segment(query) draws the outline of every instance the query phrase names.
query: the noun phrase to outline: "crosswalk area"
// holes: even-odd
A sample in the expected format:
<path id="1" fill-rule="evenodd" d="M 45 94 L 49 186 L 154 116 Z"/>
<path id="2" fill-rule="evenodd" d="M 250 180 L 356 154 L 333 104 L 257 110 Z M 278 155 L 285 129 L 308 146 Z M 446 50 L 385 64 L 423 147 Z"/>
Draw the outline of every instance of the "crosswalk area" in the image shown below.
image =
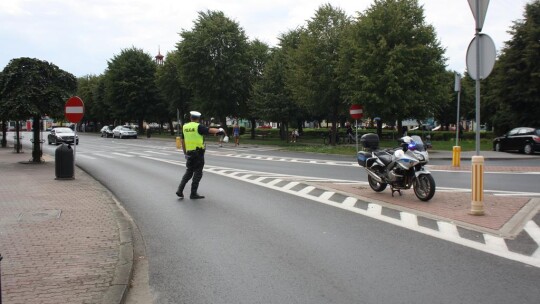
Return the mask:
<path id="1" fill-rule="evenodd" d="M 120 144 L 112 142 L 108 144 L 97 144 L 91 143 L 79 148 L 76 152 L 76 156 L 86 159 L 92 160 L 126 158 L 153 156 L 177 156 L 183 152 L 177 149 L 174 143 L 170 143 L 161 146 L 136 143 L 128 143 L 124 141 Z M 210 145 L 207 154 L 217 154 L 221 156 L 225 155 L 231 157 L 249 158 L 258 159 L 266 159 L 269 157 L 257 157 L 249 153 L 258 153 L 266 151 L 276 150 L 276 148 L 268 147 L 245 147 L 241 149 L 229 147 L 221 147 Z M 294 159 L 283 159 L 283 161 L 298 161 Z"/>

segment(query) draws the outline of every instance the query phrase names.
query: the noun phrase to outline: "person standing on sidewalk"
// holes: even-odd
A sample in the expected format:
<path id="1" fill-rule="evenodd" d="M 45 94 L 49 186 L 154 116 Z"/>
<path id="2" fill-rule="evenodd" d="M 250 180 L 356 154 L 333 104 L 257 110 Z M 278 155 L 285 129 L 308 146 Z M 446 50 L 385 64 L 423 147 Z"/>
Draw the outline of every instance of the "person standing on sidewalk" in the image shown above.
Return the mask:
<path id="1" fill-rule="evenodd" d="M 234 127 L 233 125 L 233 134 L 235 142 L 235 147 L 238 146 L 239 146 L 240 127 L 239 127 L 238 123 L 235 123 Z"/>
<path id="2" fill-rule="evenodd" d="M 183 199 L 184 197 L 183 191 L 188 181 L 193 178 L 191 185 L 191 190 L 190 199 L 201 199 L 205 197 L 197 193 L 199 183 L 202 178 L 205 161 L 204 160 L 205 147 L 204 140 L 204 135 L 211 134 L 225 134 L 224 128 L 207 128 L 199 123 L 201 113 L 196 111 L 191 111 L 190 114 L 191 122 L 184 125 L 181 139 L 182 143 L 182 149 L 184 153 L 186 161 L 186 171 L 178 187 L 176 194 L 179 198 Z"/>

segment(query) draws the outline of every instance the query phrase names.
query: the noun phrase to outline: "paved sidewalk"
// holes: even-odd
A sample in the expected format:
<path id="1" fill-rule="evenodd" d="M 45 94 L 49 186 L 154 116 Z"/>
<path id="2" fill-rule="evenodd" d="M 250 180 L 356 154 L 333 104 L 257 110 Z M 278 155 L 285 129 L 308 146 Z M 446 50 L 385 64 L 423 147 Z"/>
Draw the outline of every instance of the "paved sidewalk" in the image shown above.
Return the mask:
<path id="1" fill-rule="evenodd" d="M 127 291 L 132 269 L 133 256 L 131 226 L 112 196 L 104 187 L 80 169 L 75 168 L 75 179 L 67 180 L 55 180 L 55 161 L 47 156 L 43 164 L 29 164 L 30 152 L 15 154 L 12 148 L 0 148 L 0 234 L 0 253 L 4 259 L 0 262 L 3 303 L 15 304 L 50 303 L 121 303 Z"/>

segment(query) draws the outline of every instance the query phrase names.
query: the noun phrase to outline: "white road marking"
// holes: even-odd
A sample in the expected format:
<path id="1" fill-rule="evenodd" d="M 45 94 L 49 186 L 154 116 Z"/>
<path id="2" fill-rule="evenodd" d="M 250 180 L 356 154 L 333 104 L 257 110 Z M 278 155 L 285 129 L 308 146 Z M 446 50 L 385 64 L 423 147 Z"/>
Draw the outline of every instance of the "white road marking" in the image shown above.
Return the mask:
<path id="1" fill-rule="evenodd" d="M 93 159 L 95 160 L 96 158 L 90 156 L 85 154 L 77 153 L 77 157 L 81 157 L 89 159 Z"/>
<path id="2" fill-rule="evenodd" d="M 484 239 L 487 247 L 489 247 L 493 250 L 505 252 L 506 251 L 508 251 L 508 248 L 503 238 L 494 236 L 488 234 L 484 234 Z"/>
<path id="3" fill-rule="evenodd" d="M 93 155 L 94 155 L 106 158 L 113 159 L 114 159 L 114 157 L 110 155 L 106 154 L 98 153 L 93 153 Z"/>
<path id="4" fill-rule="evenodd" d="M 117 152 L 113 152 L 110 154 L 113 154 L 125 157 L 134 157 L 134 155 L 126 154 Z"/>
<path id="5" fill-rule="evenodd" d="M 131 151 L 127 153 L 138 155 L 136 156 L 149 156 L 148 154 L 139 152 Z"/>
<path id="6" fill-rule="evenodd" d="M 400 212 L 400 216 L 404 225 L 413 229 L 413 230 L 417 228 L 418 227 L 418 223 L 417 216 L 414 214 L 413 214 L 406 212 Z"/>
<path id="7" fill-rule="evenodd" d="M 355 198 L 351 197 L 347 197 L 343 202 L 342 204 L 346 207 L 350 207 L 348 208 L 354 207 L 356 203 L 358 200 Z"/>
<path id="8" fill-rule="evenodd" d="M 168 156 L 170 155 L 169 153 L 165 153 L 153 151 L 146 150 L 148 151 L 143 151 L 147 153 L 162 155 L 164 156 Z"/>
<path id="9" fill-rule="evenodd" d="M 483 233 L 485 243 L 475 241 L 460 237 L 457 228 L 453 223 L 441 221 L 437 221 L 438 229 L 432 229 L 418 225 L 418 220 L 416 215 L 406 212 L 400 212 L 400 219 L 389 217 L 382 214 L 382 205 L 370 202 L 367 210 L 355 207 L 356 201 L 355 197 L 346 199 L 341 203 L 329 200 L 333 193 L 328 191 L 319 196 L 310 195 L 309 193 L 317 187 L 311 186 L 307 186 L 299 191 L 292 190 L 296 184 L 290 183 L 281 188 L 275 185 L 280 182 L 261 182 L 269 178 L 280 179 L 287 177 L 284 175 L 277 176 L 266 172 L 260 172 L 213 166 L 207 166 L 206 171 L 286 193 L 314 201 L 369 217 L 388 223 L 415 231 L 420 233 L 468 247 L 477 250 L 540 268 L 540 248 L 532 256 L 528 256 L 510 251 L 503 238 Z M 531 233 L 536 242 L 540 244 L 540 228 L 530 220 L 526 226 L 526 231 Z M 177 165 L 184 165 L 184 162 L 174 161 L 151 157 L 143 157 L 145 158 Z M 245 178 L 249 175 L 259 177 L 253 180 Z M 235 172 L 247 173 L 239 177 Z M 298 178 L 298 176 L 289 176 L 292 178 Z"/>

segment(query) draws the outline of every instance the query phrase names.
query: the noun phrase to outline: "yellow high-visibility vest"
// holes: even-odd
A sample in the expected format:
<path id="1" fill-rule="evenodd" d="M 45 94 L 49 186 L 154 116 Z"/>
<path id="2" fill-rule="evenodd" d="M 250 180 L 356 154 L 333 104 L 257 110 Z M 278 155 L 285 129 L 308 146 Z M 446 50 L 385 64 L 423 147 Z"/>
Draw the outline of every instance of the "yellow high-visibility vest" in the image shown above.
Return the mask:
<path id="1" fill-rule="evenodd" d="M 204 137 L 200 134 L 198 133 L 198 129 L 199 123 L 193 122 L 189 122 L 191 123 L 188 123 L 183 126 L 183 130 L 184 140 L 186 151 L 193 151 L 197 149 L 195 148 L 199 148 L 204 149 Z"/>

